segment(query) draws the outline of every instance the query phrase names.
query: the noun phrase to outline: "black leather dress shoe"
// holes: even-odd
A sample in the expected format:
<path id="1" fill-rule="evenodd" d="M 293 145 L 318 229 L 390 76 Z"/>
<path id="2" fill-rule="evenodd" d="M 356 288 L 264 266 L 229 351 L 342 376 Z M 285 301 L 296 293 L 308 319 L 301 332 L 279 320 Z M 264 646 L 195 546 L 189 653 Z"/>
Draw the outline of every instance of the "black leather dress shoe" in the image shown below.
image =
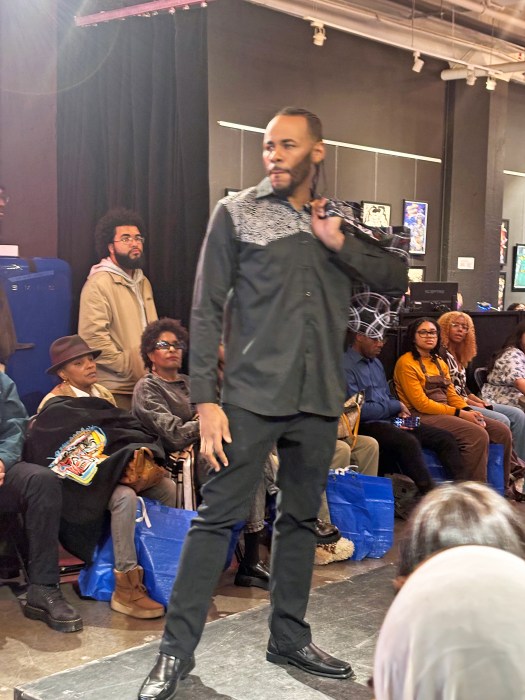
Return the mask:
<path id="1" fill-rule="evenodd" d="M 318 519 L 315 525 L 315 532 L 318 544 L 329 544 L 337 542 L 341 537 L 341 533 L 335 525 Z"/>
<path id="2" fill-rule="evenodd" d="M 159 653 L 155 665 L 144 682 L 139 692 L 138 700 L 171 700 L 175 697 L 179 680 L 184 680 L 194 668 L 195 664 L 195 659 L 193 655 L 190 659 L 183 660 L 163 653 Z"/>
<path id="3" fill-rule="evenodd" d="M 282 653 L 278 651 L 270 641 L 267 648 L 266 659 L 272 663 L 284 665 L 289 664 L 295 666 L 304 671 L 315 675 L 338 679 L 355 678 L 355 674 L 350 664 L 331 656 L 316 646 L 312 643 L 299 650 L 290 652 Z"/>
<path id="4" fill-rule="evenodd" d="M 259 587 L 265 590 L 269 590 L 270 572 L 267 566 L 262 561 L 254 565 L 246 565 L 242 561 L 238 568 L 234 581 L 235 585 L 248 587 L 250 586 Z"/>

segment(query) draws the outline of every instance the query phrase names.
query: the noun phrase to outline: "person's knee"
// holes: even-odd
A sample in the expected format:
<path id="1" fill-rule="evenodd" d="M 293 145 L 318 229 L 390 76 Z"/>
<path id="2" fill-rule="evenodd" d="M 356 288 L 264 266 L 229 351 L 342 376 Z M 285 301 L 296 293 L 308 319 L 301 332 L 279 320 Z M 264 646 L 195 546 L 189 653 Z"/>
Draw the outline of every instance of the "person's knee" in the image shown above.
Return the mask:
<path id="1" fill-rule="evenodd" d="M 20 491 L 29 500 L 37 499 L 42 502 L 56 505 L 60 510 L 61 506 L 62 488 L 62 483 L 60 479 L 53 471 L 48 468 L 37 465 L 28 465 L 28 469 L 22 471 L 19 478 L 22 484 Z"/>
<path id="2" fill-rule="evenodd" d="M 109 502 L 108 507 L 111 512 L 136 512 L 138 497 L 134 490 L 126 486 L 119 485 L 113 492 Z"/>
<path id="3" fill-rule="evenodd" d="M 330 466 L 331 469 L 338 469 L 347 467 L 351 461 L 351 449 L 349 445 L 344 440 L 338 439 L 336 443 L 335 449 Z"/>

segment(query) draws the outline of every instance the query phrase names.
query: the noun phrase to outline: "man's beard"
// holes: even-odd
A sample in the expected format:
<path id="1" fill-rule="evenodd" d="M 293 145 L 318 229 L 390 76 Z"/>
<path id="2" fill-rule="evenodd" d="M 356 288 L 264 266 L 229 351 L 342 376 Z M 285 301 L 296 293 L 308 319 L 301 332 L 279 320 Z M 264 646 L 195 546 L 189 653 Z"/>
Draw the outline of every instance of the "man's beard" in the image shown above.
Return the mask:
<path id="1" fill-rule="evenodd" d="M 135 258 L 130 258 L 129 254 L 121 254 L 115 251 L 114 254 L 115 259 L 118 265 L 124 269 L 134 270 L 135 269 L 141 269 L 143 265 L 143 254 Z"/>
<path id="2" fill-rule="evenodd" d="M 278 188 L 273 188 L 274 194 L 280 198 L 285 199 L 293 195 L 298 186 L 299 186 L 310 176 L 312 164 L 310 154 L 309 154 L 294 167 L 294 168 L 286 170 L 290 176 L 290 183 L 286 186 Z"/>

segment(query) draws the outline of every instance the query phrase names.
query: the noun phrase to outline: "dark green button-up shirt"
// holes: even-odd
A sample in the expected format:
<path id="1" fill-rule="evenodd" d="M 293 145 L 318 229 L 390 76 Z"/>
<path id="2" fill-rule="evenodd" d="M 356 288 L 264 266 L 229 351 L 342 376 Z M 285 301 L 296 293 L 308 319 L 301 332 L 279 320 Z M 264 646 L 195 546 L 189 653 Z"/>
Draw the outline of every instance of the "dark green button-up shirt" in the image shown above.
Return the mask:
<path id="1" fill-rule="evenodd" d="M 299 212 L 286 200 L 278 199 L 266 178 L 260 185 L 229 196 L 219 202 L 212 216 L 201 252 L 195 284 L 191 324 L 190 370 L 192 402 L 216 402 L 218 346 L 223 332 L 227 351 L 222 400 L 262 415 L 283 416 L 304 412 L 333 417 L 340 415 L 345 396 L 345 382 L 342 368 L 343 348 L 352 283 L 367 283 L 373 291 L 401 297 L 407 286 L 407 265 L 400 257 L 348 234 L 340 252 L 335 253 L 326 248 L 312 233 L 310 213 L 306 208 Z"/>

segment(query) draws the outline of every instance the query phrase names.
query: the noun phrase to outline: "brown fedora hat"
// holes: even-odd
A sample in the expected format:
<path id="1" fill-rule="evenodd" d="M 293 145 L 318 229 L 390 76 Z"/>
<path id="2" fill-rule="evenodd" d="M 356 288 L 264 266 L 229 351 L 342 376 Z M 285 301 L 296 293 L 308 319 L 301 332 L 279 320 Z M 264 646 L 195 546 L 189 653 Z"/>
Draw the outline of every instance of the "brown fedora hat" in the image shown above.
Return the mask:
<path id="1" fill-rule="evenodd" d="M 49 374 L 53 374 L 65 364 L 70 361 L 76 359 L 85 355 L 92 354 L 95 359 L 101 354 L 100 350 L 91 349 L 83 339 L 78 335 L 72 335 L 59 338 L 52 343 L 50 347 L 50 357 L 52 364 L 45 372 Z"/>

